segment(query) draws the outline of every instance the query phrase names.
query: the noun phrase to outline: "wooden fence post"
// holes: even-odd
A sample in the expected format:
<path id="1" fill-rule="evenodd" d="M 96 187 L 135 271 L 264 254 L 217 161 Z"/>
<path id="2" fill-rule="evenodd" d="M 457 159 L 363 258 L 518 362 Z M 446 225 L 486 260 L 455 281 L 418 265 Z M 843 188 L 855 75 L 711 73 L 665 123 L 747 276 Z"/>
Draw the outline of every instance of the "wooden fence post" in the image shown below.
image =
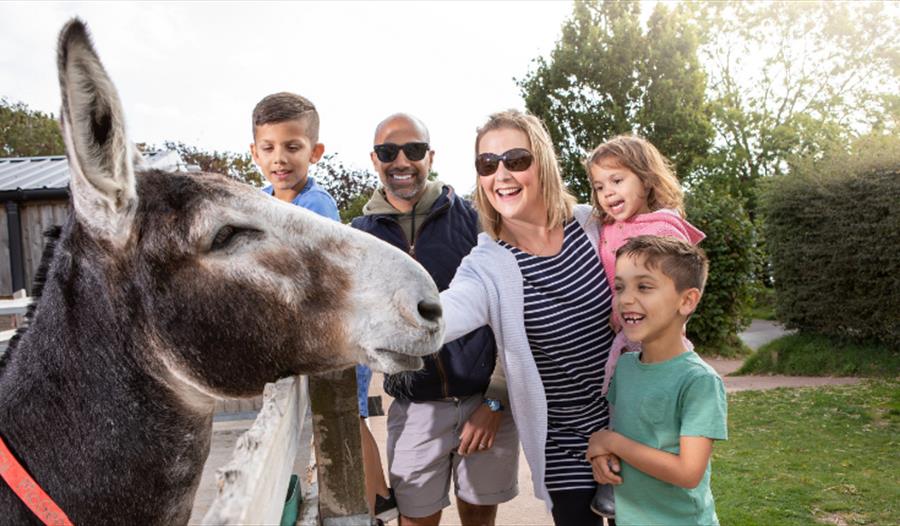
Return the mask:
<path id="1" fill-rule="evenodd" d="M 372 524 L 365 498 L 364 472 L 362 459 L 355 368 L 350 368 L 346 370 L 309 377 L 309 394 L 313 418 L 313 426 L 317 464 L 319 512 L 320 523 L 324 526 L 368 526 Z"/>

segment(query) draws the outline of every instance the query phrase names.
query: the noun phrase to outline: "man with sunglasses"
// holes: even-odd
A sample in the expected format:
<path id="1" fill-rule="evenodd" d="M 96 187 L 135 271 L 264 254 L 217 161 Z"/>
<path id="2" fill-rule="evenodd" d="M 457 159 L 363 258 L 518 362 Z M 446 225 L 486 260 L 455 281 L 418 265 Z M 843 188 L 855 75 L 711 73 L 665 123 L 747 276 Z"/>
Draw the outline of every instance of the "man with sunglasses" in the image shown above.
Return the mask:
<path id="1" fill-rule="evenodd" d="M 494 524 L 498 504 L 517 496 L 518 439 L 507 403 L 505 384 L 490 381 L 496 358 L 495 338 L 486 326 L 444 346 L 438 354 L 426 358 L 424 370 L 385 376 L 384 390 L 395 399 L 389 410 L 387 450 L 390 479 L 403 525 L 439 525 L 442 509 L 450 504 L 448 493 L 451 479 L 455 481 L 458 508 L 462 525 Z M 434 153 L 430 147 L 428 130 L 420 120 L 407 114 L 394 114 L 377 125 L 371 159 L 382 183 L 363 210 L 364 216 L 354 219 L 351 224 L 405 251 L 425 267 L 441 291 L 448 287 L 460 262 L 477 243 L 478 217 L 472 205 L 441 182 L 428 180 Z"/>

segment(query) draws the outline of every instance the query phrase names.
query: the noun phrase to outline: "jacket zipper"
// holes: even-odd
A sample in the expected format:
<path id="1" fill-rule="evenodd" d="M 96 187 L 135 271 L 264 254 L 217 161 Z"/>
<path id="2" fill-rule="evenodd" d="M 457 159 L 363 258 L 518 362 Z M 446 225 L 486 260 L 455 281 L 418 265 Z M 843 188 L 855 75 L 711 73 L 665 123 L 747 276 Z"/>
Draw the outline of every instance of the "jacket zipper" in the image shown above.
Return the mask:
<path id="1" fill-rule="evenodd" d="M 450 207 L 449 201 L 439 208 L 432 211 L 423 221 L 419 228 L 415 230 L 415 206 L 413 209 L 412 220 L 413 240 L 407 240 L 408 247 L 407 252 L 413 259 L 416 259 L 415 250 L 415 241 L 419 236 L 423 229 L 431 219 L 440 213 L 442 213 Z M 441 391 L 444 398 L 449 398 L 449 384 L 444 366 L 439 353 L 438 353 L 434 360 L 436 365 L 439 376 L 441 380 Z M 399 222 L 394 217 L 389 218 L 400 228 Z"/>
<path id="2" fill-rule="evenodd" d="M 451 206 L 449 201 L 437 209 L 432 211 L 423 221 L 417 230 L 413 227 L 414 237 L 410 246 L 410 255 L 415 258 L 415 240 L 417 240 L 423 229 L 428 223 L 431 218 L 443 212 Z M 436 366 L 441 382 L 441 391 L 444 398 L 449 398 L 449 383 L 440 354 L 438 353 L 435 357 Z M 413 209 L 413 226 L 415 219 L 415 209 Z"/>
<path id="3" fill-rule="evenodd" d="M 432 211 L 423 221 L 417 230 L 415 227 L 415 209 L 413 209 L 412 222 L 413 238 L 411 241 L 407 239 L 409 248 L 408 252 L 415 260 L 415 243 L 424 228 L 429 222 L 434 217 L 440 213 L 442 213 L 450 207 L 450 203 L 448 202 L 439 208 Z"/>

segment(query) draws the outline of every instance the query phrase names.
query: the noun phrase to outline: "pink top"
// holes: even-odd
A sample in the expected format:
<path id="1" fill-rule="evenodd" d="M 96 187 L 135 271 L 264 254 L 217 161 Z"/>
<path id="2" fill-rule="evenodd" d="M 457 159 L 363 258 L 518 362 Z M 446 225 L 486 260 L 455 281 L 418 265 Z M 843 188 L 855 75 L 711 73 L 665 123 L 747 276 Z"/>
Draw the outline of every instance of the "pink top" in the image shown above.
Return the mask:
<path id="1" fill-rule="evenodd" d="M 676 211 L 668 209 L 662 209 L 657 211 L 643 214 L 638 214 L 627 220 L 601 226 L 601 238 L 599 249 L 601 260 L 611 289 L 614 289 L 615 263 L 615 252 L 631 238 L 642 235 L 654 235 L 664 237 L 673 237 L 696 245 L 705 238 L 705 234 L 681 217 Z"/>
<path id="2" fill-rule="evenodd" d="M 601 226 L 601 237 L 599 249 L 601 259 L 610 287 L 613 300 L 615 300 L 614 278 L 615 274 L 615 253 L 629 238 L 644 235 L 654 235 L 664 237 L 672 237 L 696 245 L 705 238 L 705 234 L 682 218 L 675 210 L 662 209 L 654 212 L 637 215 L 628 220 Z M 619 330 L 608 353 L 602 390 L 602 396 L 606 395 L 619 357 L 623 352 L 640 351 L 640 343 L 628 341 L 623 332 Z M 617 312 L 614 307 L 612 321 L 615 328 L 621 327 Z M 693 349 L 692 344 L 685 338 L 686 348 Z"/>

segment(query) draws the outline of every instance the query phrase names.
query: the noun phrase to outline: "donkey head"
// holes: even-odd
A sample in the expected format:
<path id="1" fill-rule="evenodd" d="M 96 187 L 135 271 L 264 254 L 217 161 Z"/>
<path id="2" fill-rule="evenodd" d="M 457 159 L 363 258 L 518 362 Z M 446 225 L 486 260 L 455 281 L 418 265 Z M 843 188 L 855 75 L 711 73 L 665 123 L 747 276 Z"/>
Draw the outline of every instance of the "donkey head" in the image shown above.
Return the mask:
<path id="1" fill-rule="evenodd" d="M 364 363 L 388 373 L 421 367 L 421 356 L 438 351 L 443 331 L 437 288 L 423 268 L 402 252 L 370 236 L 272 198 L 251 187 L 218 175 L 141 171 L 127 135 L 119 98 L 95 51 L 83 23 L 74 19 L 60 32 L 58 63 L 62 97 L 61 120 L 71 173 L 71 189 L 74 217 L 62 239 L 80 265 L 82 276 L 92 275 L 120 325 L 128 328 L 137 360 L 149 364 L 167 383 L 211 396 L 242 396 L 260 392 L 264 383 L 285 375 L 318 372 Z"/>

